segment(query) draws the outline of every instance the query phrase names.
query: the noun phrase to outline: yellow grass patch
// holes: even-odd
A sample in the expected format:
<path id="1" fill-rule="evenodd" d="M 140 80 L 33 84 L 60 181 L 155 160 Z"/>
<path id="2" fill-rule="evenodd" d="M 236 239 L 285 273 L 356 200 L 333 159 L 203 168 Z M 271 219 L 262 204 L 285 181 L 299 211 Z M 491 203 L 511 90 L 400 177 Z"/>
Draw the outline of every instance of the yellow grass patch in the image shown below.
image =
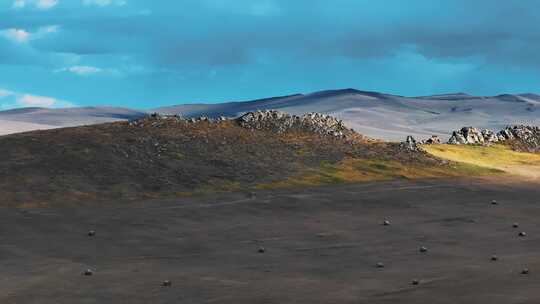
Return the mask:
<path id="1" fill-rule="evenodd" d="M 437 157 L 457 162 L 475 165 L 480 167 L 496 169 L 504 171 L 508 173 L 531 178 L 540 178 L 540 154 L 529 153 L 513 151 L 511 148 L 505 145 L 480 146 L 470 145 L 426 145 L 421 147 L 427 152 Z"/>
<path id="2" fill-rule="evenodd" d="M 317 186 L 326 184 L 363 182 L 389 180 L 402 178 L 407 179 L 446 177 L 459 176 L 476 176 L 500 173 L 500 171 L 473 165 L 459 163 L 446 166 L 431 166 L 412 164 L 404 164 L 396 161 L 372 159 L 362 159 L 348 158 L 336 164 L 323 163 L 318 169 L 310 169 L 298 176 L 291 177 L 283 181 L 276 182 L 258 185 L 257 189 L 267 189 L 310 186 Z"/>

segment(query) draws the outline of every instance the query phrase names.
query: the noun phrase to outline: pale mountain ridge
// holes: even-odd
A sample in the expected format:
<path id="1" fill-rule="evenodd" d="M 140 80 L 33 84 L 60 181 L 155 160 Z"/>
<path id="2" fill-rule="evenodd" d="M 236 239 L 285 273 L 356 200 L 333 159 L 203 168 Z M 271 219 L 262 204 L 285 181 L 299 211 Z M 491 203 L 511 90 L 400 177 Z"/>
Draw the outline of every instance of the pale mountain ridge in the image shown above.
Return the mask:
<path id="1" fill-rule="evenodd" d="M 495 96 L 472 96 L 465 93 L 455 93 L 427 96 L 409 97 L 352 89 L 318 91 L 310 94 L 298 94 L 247 101 L 219 103 L 215 104 L 208 103 L 186 104 L 140 111 L 122 108 L 98 107 L 55 109 L 29 108 L 0 112 L 0 134 L 5 134 L 45 128 L 73 126 L 134 119 L 152 112 L 170 115 L 180 115 L 187 118 L 203 116 L 214 117 L 235 117 L 250 111 L 275 109 L 293 114 L 301 115 L 310 112 L 317 112 L 332 115 L 344 120 L 346 125 L 367 136 L 394 141 L 401 141 L 409 134 L 423 139 L 435 134 L 447 139 L 453 130 L 466 126 L 472 126 L 497 130 L 512 124 L 540 125 L 540 116 L 538 111 L 540 104 L 540 96 L 532 93 L 518 94 L 503 94 Z M 20 124 L 16 128 L 9 124 Z"/>
<path id="2" fill-rule="evenodd" d="M 0 112 L 0 135 L 4 135 L 38 130 L 42 130 L 66 127 L 71 127 L 134 119 L 145 116 L 147 112 L 115 107 L 80 107 L 53 109 L 47 108 L 31 107 L 29 108 L 22 108 L 3 111 Z"/>

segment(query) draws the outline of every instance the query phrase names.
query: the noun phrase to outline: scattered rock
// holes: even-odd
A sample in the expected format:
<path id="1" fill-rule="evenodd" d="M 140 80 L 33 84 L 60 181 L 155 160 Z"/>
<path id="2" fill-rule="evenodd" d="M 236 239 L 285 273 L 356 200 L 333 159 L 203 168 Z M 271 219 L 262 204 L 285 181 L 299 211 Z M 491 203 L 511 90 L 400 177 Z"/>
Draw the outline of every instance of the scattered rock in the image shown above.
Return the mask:
<path id="1" fill-rule="evenodd" d="M 427 247 L 423 246 L 421 246 L 419 250 L 420 252 L 424 253 L 428 251 Z"/>
<path id="2" fill-rule="evenodd" d="M 521 274 L 526 275 L 530 273 L 529 269 L 528 268 L 524 268 L 521 272 Z"/>
<path id="3" fill-rule="evenodd" d="M 484 140 L 484 142 L 488 143 L 492 143 L 499 142 L 500 140 L 500 138 L 491 130 L 485 129 L 481 131 L 481 134 Z"/>
<path id="4" fill-rule="evenodd" d="M 529 152 L 540 152 L 540 128 L 536 126 L 515 125 L 517 126 L 508 126 L 503 130 L 499 132 L 498 136 L 506 140 L 511 142 L 512 146 L 517 150 Z"/>
<path id="5" fill-rule="evenodd" d="M 86 269 L 88 270 L 85 270 L 83 274 L 86 276 L 91 276 L 93 275 L 93 271 L 90 269 Z"/>
<path id="6" fill-rule="evenodd" d="M 514 149 L 529 152 L 540 152 L 540 127 L 534 126 L 517 125 L 513 126 L 508 126 L 497 133 L 491 130 L 482 130 L 472 127 L 464 127 L 458 131 L 454 131 L 447 144 L 456 144 L 491 145 L 489 144 L 500 142 L 510 142 L 514 148 Z"/>
<path id="7" fill-rule="evenodd" d="M 420 280 L 416 279 L 413 279 L 411 283 L 413 285 L 419 285 L 420 284 Z"/>
<path id="8" fill-rule="evenodd" d="M 418 145 L 416 139 L 412 136 L 407 136 L 406 141 L 400 143 L 400 147 L 402 150 L 411 151 L 417 151 L 419 150 Z"/>
<path id="9" fill-rule="evenodd" d="M 507 128 L 499 132 L 498 135 L 499 140 L 513 140 L 514 138 L 514 136 L 511 130 Z"/>
<path id="10" fill-rule="evenodd" d="M 498 256 L 497 255 L 493 255 L 491 258 L 491 261 L 498 261 Z"/>
<path id="11" fill-rule="evenodd" d="M 523 237 L 527 236 L 526 232 L 519 232 L 518 236 Z"/>
<path id="12" fill-rule="evenodd" d="M 431 137 L 427 139 L 422 141 L 422 144 L 430 145 L 431 144 L 441 144 L 441 140 L 438 136 L 434 135 L 431 136 Z"/>
<path id="13" fill-rule="evenodd" d="M 482 145 L 494 143 L 499 141 L 499 139 L 492 130 L 480 130 L 476 128 L 472 127 L 463 127 L 462 129 L 453 132 L 451 137 L 448 142 L 448 144 L 456 144 L 454 145 L 467 144 Z"/>
<path id="14" fill-rule="evenodd" d="M 519 226 L 519 224 L 517 223 L 515 223 L 511 226 L 514 228 L 518 228 Z"/>
<path id="15" fill-rule="evenodd" d="M 165 123 L 170 122 L 178 123 L 179 122 L 185 122 L 186 120 L 182 118 L 178 115 L 162 115 L 158 113 L 154 113 L 142 118 L 130 121 L 129 125 L 133 127 L 141 127 L 139 128 L 148 127 L 159 128 L 165 125 Z"/>
<path id="16" fill-rule="evenodd" d="M 376 267 L 379 268 L 384 268 L 385 267 L 384 263 L 380 262 L 378 262 L 377 264 L 376 262 Z"/>
<path id="17" fill-rule="evenodd" d="M 258 252 L 259 253 L 263 253 L 267 250 L 263 247 L 259 247 Z"/>
<path id="18" fill-rule="evenodd" d="M 493 205 L 498 205 L 498 201 L 496 200 L 492 200 L 491 203 Z"/>
<path id="19" fill-rule="evenodd" d="M 167 280 L 163 281 L 161 285 L 164 287 L 170 287 L 172 286 L 172 282 L 170 280 Z"/>
<path id="20" fill-rule="evenodd" d="M 90 238 L 91 237 L 95 236 L 96 232 L 94 230 L 90 230 L 87 234 Z"/>
<path id="21" fill-rule="evenodd" d="M 391 224 L 389 220 L 384 220 L 383 223 L 384 226 L 389 226 Z"/>
<path id="22" fill-rule="evenodd" d="M 236 119 L 237 123 L 244 128 L 256 130 L 269 130 L 278 133 L 284 133 L 290 131 L 307 131 L 339 138 L 345 138 L 355 132 L 345 127 L 343 121 L 328 115 L 316 113 L 311 113 L 301 116 L 291 115 L 283 112 L 272 110 L 249 112 Z"/>

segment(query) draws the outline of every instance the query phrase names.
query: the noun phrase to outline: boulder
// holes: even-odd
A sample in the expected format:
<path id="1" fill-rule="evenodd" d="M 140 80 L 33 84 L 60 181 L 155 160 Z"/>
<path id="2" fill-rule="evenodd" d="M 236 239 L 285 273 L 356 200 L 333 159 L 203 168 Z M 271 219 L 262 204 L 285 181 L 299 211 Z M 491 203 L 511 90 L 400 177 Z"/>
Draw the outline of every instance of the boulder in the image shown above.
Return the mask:
<path id="1" fill-rule="evenodd" d="M 462 144 L 486 145 L 500 141 L 499 136 L 492 131 L 486 129 L 482 130 L 472 127 L 463 127 L 462 129 L 453 132 L 451 137 L 448 142 L 448 144 L 453 144 L 457 145 Z"/>
<path id="2" fill-rule="evenodd" d="M 400 147 L 402 150 L 411 151 L 418 151 L 418 145 L 416 139 L 412 136 L 407 136 L 406 140 L 404 142 L 400 143 Z"/>
<path id="3" fill-rule="evenodd" d="M 435 144 L 441 144 L 441 140 L 438 136 L 434 135 L 431 136 L 431 137 L 427 139 L 422 141 L 422 144 L 428 144 L 426 145 Z"/>
<path id="4" fill-rule="evenodd" d="M 458 131 L 454 131 L 448 142 L 448 144 L 460 145 L 461 144 L 467 144 L 467 141 L 465 137 Z"/>
<path id="5" fill-rule="evenodd" d="M 481 131 L 482 137 L 484 138 L 484 142 L 490 143 L 494 143 L 499 141 L 499 137 L 491 130 L 485 129 Z"/>
<path id="6" fill-rule="evenodd" d="M 540 128 L 535 126 L 515 125 L 517 126 L 509 126 L 499 132 L 497 136 L 511 142 L 515 149 L 530 152 L 540 152 Z"/>

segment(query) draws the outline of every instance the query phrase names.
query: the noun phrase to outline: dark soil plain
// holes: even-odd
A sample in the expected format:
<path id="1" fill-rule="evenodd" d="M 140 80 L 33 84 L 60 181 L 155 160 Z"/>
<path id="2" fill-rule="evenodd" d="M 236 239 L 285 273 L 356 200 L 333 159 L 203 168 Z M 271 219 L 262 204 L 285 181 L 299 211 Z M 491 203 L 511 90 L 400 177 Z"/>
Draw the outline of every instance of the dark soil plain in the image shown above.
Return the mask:
<path id="1" fill-rule="evenodd" d="M 35 208 L 30 209 L 2 208 L 0 214 L 0 303 L 358 303 L 539 303 L 540 263 L 539 189 L 537 185 L 518 181 L 495 179 L 435 179 L 412 181 L 394 181 L 300 189 L 260 191 L 253 194 L 233 193 L 95 206 Z M 87 268 L 93 271 L 92 277 L 82 275 Z M 170 287 L 161 286 L 166 279 L 172 282 Z M 520 231 L 527 232 L 526 238 L 517 236 Z M 427 253 L 418 251 L 421 246 L 427 247 Z M 376 268 L 378 262 L 385 263 L 383 268 Z M 91 230 L 95 230 L 95 236 L 86 235 Z M 527 267 L 529 274 L 520 273 Z M 391 225 L 382 225 L 388 219 Z"/>

